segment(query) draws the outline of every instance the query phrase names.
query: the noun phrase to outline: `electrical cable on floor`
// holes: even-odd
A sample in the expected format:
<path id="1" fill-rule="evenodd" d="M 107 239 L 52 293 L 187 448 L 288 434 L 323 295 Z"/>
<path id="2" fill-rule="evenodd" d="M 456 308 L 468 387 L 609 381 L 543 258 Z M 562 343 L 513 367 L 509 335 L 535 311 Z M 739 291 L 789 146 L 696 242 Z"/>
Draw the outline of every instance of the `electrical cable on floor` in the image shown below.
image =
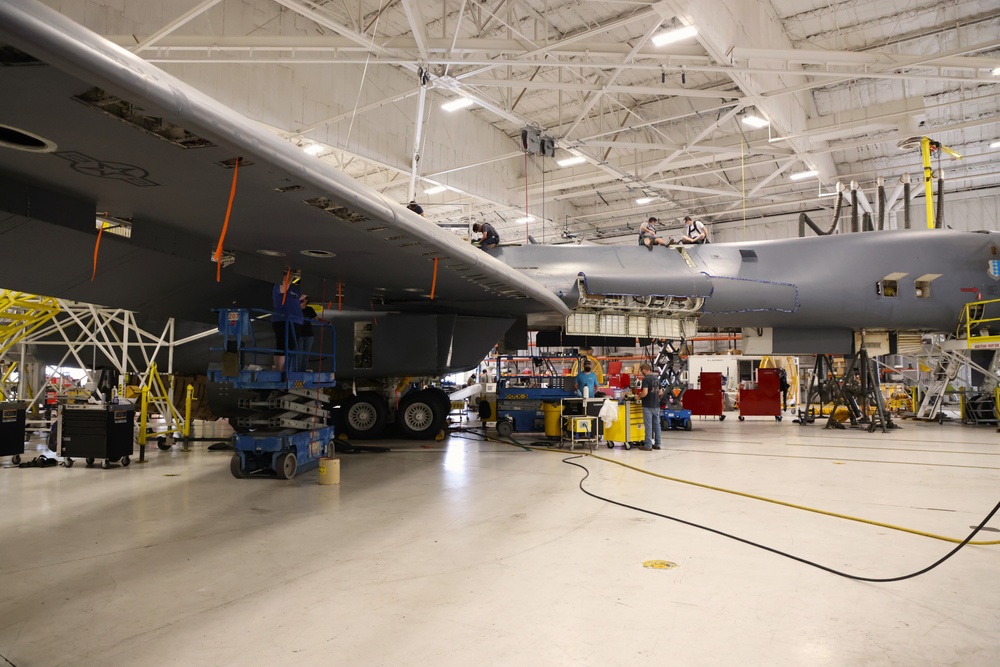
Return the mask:
<path id="1" fill-rule="evenodd" d="M 591 451 L 583 455 L 630 469 L 640 473 L 666 480 L 694 486 L 708 490 L 716 491 L 814 513 L 907 533 L 960 545 L 970 544 L 974 546 L 993 546 L 1000 545 L 1000 540 L 978 541 L 971 541 L 978 529 L 964 540 L 862 518 L 796 504 L 756 495 L 660 474 L 610 458 L 600 456 Z M 558 442 L 551 442 L 545 447 L 534 447 L 524 444 L 513 438 L 507 439 L 493 438 L 470 428 L 462 428 L 461 431 L 476 435 L 486 441 L 494 441 L 528 450 L 560 452 L 560 450 L 550 448 L 558 445 Z"/>
<path id="2" fill-rule="evenodd" d="M 972 539 L 992 518 L 1000 508 L 999 501 L 974 530 L 957 546 L 937 561 L 918 571 L 902 576 L 886 578 L 875 578 L 849 574 L 759 543 L 699 524 L 604 497 L 587 490 L 583 483 L 591 473 L 584 465 L 572 461 L 571 458 L 581 458 L 586 455 L 581 454 L 563 459 L 563 463 L 582 468 L 586 473 L 579 483 L 579 488 L 586 494 L 594 498 L 619 506 L 677 522 L 692 527 L 701 529 L 796 561 L 848 579 L 873 583 L 887 583 L 905 580 L 925 574 L 950 558 L 969 543 Z"/>
<path id="3" fill-rule="evenodd" d="M 875 526 L 956 544 L 962 541 L 961 539 L 936 534 L 905 527 L 801 505 L 766 497 L 669 476 L 658 473 L 589 452 L 587 456 L 633 470 L 637 472 L 673 482 L 694 486 L 708 490 L 720 492 L 800 510 L 846 520 Z M 1000 545 L 1000 540 L 970 541 L 973 546 L 993 546 Z M 514 439 L 513 444 L 520 447 L 527 447 Z M 546 448 L 539 451 L 554 451 Z"/>

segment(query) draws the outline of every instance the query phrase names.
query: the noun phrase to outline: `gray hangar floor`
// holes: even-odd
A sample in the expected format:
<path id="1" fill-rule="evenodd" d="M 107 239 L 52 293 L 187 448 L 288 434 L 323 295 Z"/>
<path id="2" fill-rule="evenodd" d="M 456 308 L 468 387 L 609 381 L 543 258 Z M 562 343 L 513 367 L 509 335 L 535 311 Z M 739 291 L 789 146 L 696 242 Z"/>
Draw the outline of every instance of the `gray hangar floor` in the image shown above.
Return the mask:
<path id="1" fill-rule="evenodd" d="M 931 665 L 996 666 L 1000 652 L 1000 545 L 969 545 L 923 575 L 888 583 L 852 580 L 747 543 L 752 542 L 849 575 L 882 580 L 922 571 L 958 546 L 919 532 L 963 540 L 1000 500 L 1000 437 L 994 429 L 909 422 L 890 434 L 839 431 L 751 417 L 745 422 L 696 419 L 692 432 L 666 431 L 662 451 L 598 447 L 596 457 L 569 458 L 582 452 L 527 450 L 460 432 L 432 445 L 396 440 L 391 454 L 342 454 L 340 486 L 319 485 L 315 469 L 288 481 L 232 478 L 228 454 L 197 443 L 189 451 L 147 452 L 149 462 L 124 468 L 13 468 L 6 459 L 0 477 L 0 665 L 22 667 L 337 665 L 755 665 L 782 666 Z M 685 480 L 910 529 L 915 533 L 821 514 L 689 484 Z M 594 498 L 580 491 L 585 471 L 564 461 L 586 466 L 583 488 L 604 498 L 689 522 L 683 523 Z M 1000 519 L 993 518 L 975 541 L 1000 539 Z M 654 568 L 649 561 L 667 561 L 676 567 Z M 693 524 L 739 537 L 743 543 Z"/>

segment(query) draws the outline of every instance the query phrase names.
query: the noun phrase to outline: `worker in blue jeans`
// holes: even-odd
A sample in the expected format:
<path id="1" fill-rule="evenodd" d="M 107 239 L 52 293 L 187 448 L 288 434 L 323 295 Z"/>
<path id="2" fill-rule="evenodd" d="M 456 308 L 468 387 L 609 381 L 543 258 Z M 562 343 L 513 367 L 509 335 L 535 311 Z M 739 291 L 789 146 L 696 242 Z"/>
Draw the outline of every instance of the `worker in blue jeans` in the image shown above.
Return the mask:
<path id="1" fill-rule="evenodd" d="M 640 367 L 640 372 L 643 376 L 638 395 L 642 402 L 642 408 L 644 424 L 645 436 L 643 449 L 649 451 L 653 449 L 661 449 L 660 408 L 660 386 L 659 377 L 652 373 L 652 368 L 650 364 L 644 362 Z"/>

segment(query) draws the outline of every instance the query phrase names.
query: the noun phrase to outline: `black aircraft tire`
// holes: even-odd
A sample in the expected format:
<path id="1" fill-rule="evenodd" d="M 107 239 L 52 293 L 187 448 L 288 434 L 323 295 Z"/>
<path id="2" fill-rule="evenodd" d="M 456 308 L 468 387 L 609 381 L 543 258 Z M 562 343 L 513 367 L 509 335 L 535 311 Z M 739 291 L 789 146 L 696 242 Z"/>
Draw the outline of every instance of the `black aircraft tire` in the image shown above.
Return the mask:
<path id="1" fill-rule="evenodd" d="M 400 402 L 396 415 L 396 422 L 401 432 L 407 437 L 413 439 L 431 439 L 440 431 L 447 413 L 442 413 L 440 401 L 432 394 L 424 390 L 406 394 Z"/>
<path id="2" fill-rule="evenodd" d="M 343 423 L 343 430 L 349 438 L 362 439 L 373 439 L 381 436 L 388 420 L 388 406 L 383 398 L 375 392 L 366 391 L 360 393 L 343 404 L 341 411 L 341 419 Z"/>

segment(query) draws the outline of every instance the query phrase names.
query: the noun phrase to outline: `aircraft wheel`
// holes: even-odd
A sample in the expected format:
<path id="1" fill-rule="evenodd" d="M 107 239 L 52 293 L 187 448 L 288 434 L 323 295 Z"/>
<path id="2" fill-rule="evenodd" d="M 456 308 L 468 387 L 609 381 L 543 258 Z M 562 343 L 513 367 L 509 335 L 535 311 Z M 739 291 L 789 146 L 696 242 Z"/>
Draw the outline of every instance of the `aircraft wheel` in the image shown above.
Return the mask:
<path id="1" fill-rule="evenodd" d="M 295 453 L 291 452 L 287 452 L 278 456 L 276 463 L 276 471 L 278 479 L 286 480 L 291 479 L 295 476 L 297 469 L 297 459 Z"/>
<path id="2" fill-rule="evenodd" d="M 689 417 L 684 420 L 684 430 L 689 431 L 693 430 L 692 429 L 692 421 Z"/>
<path id="3" fill-rule="evenodd" d="M 440 399 L 432 392 L 422 390 L 405 395 L 400 402 L 396 417 L 396 421 L 404 435 L 412 439 L 428 439 L 433 437 L 440 431 L 447 413 L 442 413 Z"/>
<path id="4" fill-rule="evenodd" d="M 384 430 L 388 419 L 388 406 L 383 398 L 375 392 L 365 391 L 348 400 L 342 407 L 342 417 L 344 424 L 344 430 L 349 438 L 378 438 Z"/>
<path id="5" fill-rule="evenodd" d="M 503 437 L 509 437 L 513 432 L 513 426 L 512 422 L 504 419 L 497 422 L 496 428 L 499 435 Z"/>
<path id="6" fill-rule="evenodd" d="M 435 402 L 440 413 L 439 418 L 443 427 L 451 410 L 451 401 L 447 393 L 440 389 L 435 387 L 430 387 L 420 391 Z"/>
<path id="7" fill-rule="evenodd" d="M 243 468 L 240 454 L 236 453 L 231 457 L 230 468 L 231 474 L 238 479 L 242 479 L 248 476 Z"/>

